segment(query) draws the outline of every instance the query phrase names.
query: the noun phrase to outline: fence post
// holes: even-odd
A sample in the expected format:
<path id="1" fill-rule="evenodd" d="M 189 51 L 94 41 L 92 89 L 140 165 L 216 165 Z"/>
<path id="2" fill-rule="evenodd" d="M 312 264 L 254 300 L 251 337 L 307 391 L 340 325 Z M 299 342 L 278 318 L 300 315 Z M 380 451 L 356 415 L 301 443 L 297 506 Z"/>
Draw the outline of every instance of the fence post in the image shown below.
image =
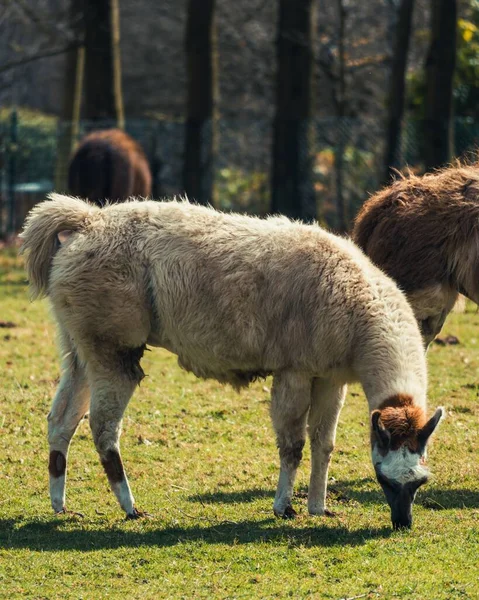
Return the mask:
<path id="1" fill-rule="evenodd" d="M 18 137 L 18 120 L 17 111 L 14 109 L 11 114 L 10 129 L 10 140 L 8 146 L 7 186 L 7 203 L 8 209 L 7 234 L 14 234 L 16 225 L 15 202 L 15 190 L 16 168 L 17 141 Z"/>

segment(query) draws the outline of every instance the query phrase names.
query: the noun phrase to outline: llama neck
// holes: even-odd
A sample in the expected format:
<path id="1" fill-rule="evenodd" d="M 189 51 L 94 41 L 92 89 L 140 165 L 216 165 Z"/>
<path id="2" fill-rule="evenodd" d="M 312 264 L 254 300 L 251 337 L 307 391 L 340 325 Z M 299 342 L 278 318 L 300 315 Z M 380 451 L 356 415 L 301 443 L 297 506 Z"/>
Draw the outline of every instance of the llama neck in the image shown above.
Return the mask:
<path id="1" fill-rule="evenodd" d="M 427 371 L 425 353 L 419 336 L 413 330 L 413 336 L 408 336 L 404 329 L 399 336 L 388 336 L 382 339 L 372 337 L 361 344 L 361 356 L 357 363 L 356 371 L 365 392 L 368 402 L 370 411 L 377 409 L 389 398 L 397 396 L 408 396 L 414 399 L 414 404 L 422 408 L 426 409 Z"/>

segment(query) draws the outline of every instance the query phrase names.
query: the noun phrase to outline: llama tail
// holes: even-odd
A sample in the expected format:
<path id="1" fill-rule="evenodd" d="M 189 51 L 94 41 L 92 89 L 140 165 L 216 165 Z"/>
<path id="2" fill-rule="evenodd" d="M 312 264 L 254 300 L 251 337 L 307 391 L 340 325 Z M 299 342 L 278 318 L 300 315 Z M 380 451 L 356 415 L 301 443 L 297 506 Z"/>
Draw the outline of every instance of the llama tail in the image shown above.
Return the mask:
<path id="1" fill-rule="evenodd" d="M 58 234 L 63 231 L 79 231 L 89 226 L 92 217 L 101 210 L 97 207 L 93 206 L 79 199 L 53 193 L 48 195 L 49 199 L 35 206 L 27 216 L 21 236 L 23 242 L 20 253 L 26 253 L 26 268 L 31 290 L 32 299 L 47 295 L 48 282 L 52 259 L 60 245 Z"/>

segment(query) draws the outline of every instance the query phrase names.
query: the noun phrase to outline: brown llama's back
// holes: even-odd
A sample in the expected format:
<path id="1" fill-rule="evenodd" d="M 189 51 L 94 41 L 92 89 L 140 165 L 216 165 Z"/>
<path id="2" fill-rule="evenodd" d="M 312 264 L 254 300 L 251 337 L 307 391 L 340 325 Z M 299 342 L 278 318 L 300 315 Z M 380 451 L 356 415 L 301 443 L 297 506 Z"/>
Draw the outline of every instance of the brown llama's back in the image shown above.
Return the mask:
<path id="1" fill-rule="evenodd" d="M 439 283 L 461 284 L 458 259 L 467 259 L 466 254 L 459 256 L 462 248 L 474 241 L 479 229 L 479 169 L 474 166 L 452 167 L 420 177 L 412 175 L 399 179 L 390 186 L 378 192 L 366 201 L 356 217 L 352 238 L 371 259 L 397 281 L 403 290 L 410 292 Z"/>
<path id="2" fill-rule="evenodd" d="M 68 185 L 70 193 L 95 203 L 101 207 L 106 201 L 113 202 L 122 202 L 132 196 L 140 196 L 145 197 L 151 194 L 151 175 L 147 159 L 140 145 L 126 133 L 118 129 L 92 132 L 81 141 L 70 163 L 68 181 Z"/>
<path id="3" fill-rule="evenodd" d="M 453 300 L 452 294 L 463 293 L 475 302 L 479 302 L 479 279 L 477 275 L 479 268 L 479 168 L 473 165 L 457 165 L 419 177 L 411 174 L 401 178 L 366 201 L 356 217 L 352 235 L 354 240 L 373 261 L 377 265 L 393 278 L 407 294 L 416 314 L 425 310 L 424 302 L 428 301 L 425 291 L 434 291 L 443 295 L 443 313 L 437 324 L 442 324 Z"/>

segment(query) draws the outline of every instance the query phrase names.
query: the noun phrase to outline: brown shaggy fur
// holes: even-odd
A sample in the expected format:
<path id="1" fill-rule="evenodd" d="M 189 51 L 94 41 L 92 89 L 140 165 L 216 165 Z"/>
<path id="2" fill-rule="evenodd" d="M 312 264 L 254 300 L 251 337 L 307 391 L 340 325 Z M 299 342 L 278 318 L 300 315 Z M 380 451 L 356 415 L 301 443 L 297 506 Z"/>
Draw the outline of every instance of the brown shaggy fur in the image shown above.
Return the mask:
<path id="1" fill-rule="evenodd" d="M 420 177 L 412 175 L 400 179 L 376 194 L 364 204 L 356 219 L 353 234 L 355 242 L 407 292 L 439 283 L 449 283 L 461 288 L 468 286 L 464 291 L 474 298 L 478 298 L 478 279 L 465 280 L 460 267 L 454 256 L 469 241 L 471 252 L 478 253 L 472 243 L 479 239 L 479 170 L 477 166 L 460 166 L 446 169 Z"/>
<path id="2" fill-rule="evenodd" d="M 101 206 L 107 201 L 112 202 L 121 202 L 132 196 L 138 196 L 145 197 L 150 195 L 152 179 L 147 158 L 139 144 L 125 132 L 117 129 L 97 131 L 86 136 L 80 143 L 70 163 L 68 183 L 69 190 L 72 194 L 91 201 Z"/>
<path id="3" fill-rule="evenodd" d="M 417 437 L 419 432 L 424 426 L 427 420 L 424 410 L 420 407 L 414 404 L 413 398 L 408 395 L 399 394 L 388 399 L 381 404 L 379 408 L 381 414 L 380 419 L 382 423 L 391 436 L 391 450 L 396 450 L 402 446 L 406 446 L 410 451 L 415 452 L 419 451 L 419 446 Z"/>
<path id="4" fill-rule="evenodd" d="M 425 323 L 431 317 L 429 324 L 422 328 L 424 337 L 427 343 L 438 333 L 458 294 L 462 293 L 478 304 L 479 296 L 479 167 L 472 165 L 458 165 L 419 177 L 411 174 L 402 177 L 367 200 L 357 216 L 353 232 L 353 239 L 370 258 L 399 284 L 408 297 L 419 321 Z"/>

